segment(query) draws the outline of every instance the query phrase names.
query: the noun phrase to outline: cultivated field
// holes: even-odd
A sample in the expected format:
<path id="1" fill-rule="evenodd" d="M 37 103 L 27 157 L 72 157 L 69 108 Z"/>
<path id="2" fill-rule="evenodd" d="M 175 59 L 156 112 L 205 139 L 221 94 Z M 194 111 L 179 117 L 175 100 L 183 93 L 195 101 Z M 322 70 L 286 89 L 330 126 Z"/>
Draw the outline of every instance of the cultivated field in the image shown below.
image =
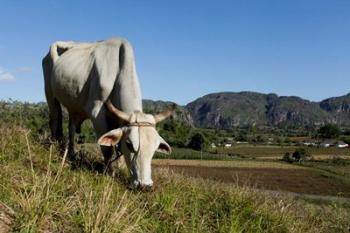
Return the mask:
<path id="1" fill-rule="evenodd" d="M 280 177 L 288 177 L 292 170 L 295 174 L 300 173 L 307 177 L 322 172 L 316 167 L 303 167 L 277 162 L 263 162 L 259 165 L 254 161 L 212 161 L 158 160 L 154 161 L 155 170 L 154 175 L 155 189 L 148 193 L 128 189 L 127 177 L 123 171 L 119 172 L 113 177 L 103 174 L 99 168 L 102 158 L 93 149 L 82 153 L 85 159 L 73 167 L 63 159 L 54 146 L 33 139 L 28 131 L 20 128 L 12 129 L 0 128 L 0 229 L 4 232 L 349 232 L 350 204 L 333 200 L 322 201 L 278 192 L 266 192 L 254 189 L 260 185 L 249 179 L 246 186 L 244 183 L 227 181 L 220 178 L 205 177 L 198 173 L 214 169 L 237 173 L 251 171 L 251 177 L 263 177 L 260 172 L 277 170 Z M 180 174 L 192 171 L 189 177 Z M 177 167 L 173 173 L 171 165 Z M 186 167 L 186 171 L 177 169 Z M 331 179 L 337 179 L 337 173 Z"/>
<path id="2" fill-rule="evenodd" d="M 342 197 L 350 197 L 350 180 L 346 177 L 340 177 L 331 172 L 327 172 L 325 169 L 313 168 L 285 163 L 280 162 L 258 161 L 205 161 L 183 160 L 155 160 L 153 163 L 155 168 L 164 167 L 176 172 L 193 177 L 199 177 L 207 179 L 214 180 L 226 183 L 232 183 L 241 186 L 247 186 L 260 189 L 280 191 L 286 191 L 304 194 L 322 195 Z"/>

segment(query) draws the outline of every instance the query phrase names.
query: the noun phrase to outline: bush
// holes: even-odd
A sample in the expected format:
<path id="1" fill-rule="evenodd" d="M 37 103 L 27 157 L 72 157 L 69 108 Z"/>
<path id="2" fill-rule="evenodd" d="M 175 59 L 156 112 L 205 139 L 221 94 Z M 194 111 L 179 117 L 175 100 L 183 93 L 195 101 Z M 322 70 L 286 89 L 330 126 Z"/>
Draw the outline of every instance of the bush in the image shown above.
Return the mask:
<path id="1" fill-rule="evenodd" d="M 189 144 L 188 142 L 188 147 L 195 150 L 203 150 L 205 145 L 205 140 L 204 136 L 200 133 L 195 133 L 191 138 Z"/>
<path id="2" fill-rule="evenodd" d="M 286 152 L 282 158 L 282 161 L 289 162 L 287 163 L 292 163 L 293 161 L 289 152 Z"/>
<path id="3" fill-rule="evenodd" d="M 293 159 L 298 162 L 304 161 L 310 159 L 312 157 L 310 152 L 304 148 L 299 148 L 295 150 L 292 155 Z"/>

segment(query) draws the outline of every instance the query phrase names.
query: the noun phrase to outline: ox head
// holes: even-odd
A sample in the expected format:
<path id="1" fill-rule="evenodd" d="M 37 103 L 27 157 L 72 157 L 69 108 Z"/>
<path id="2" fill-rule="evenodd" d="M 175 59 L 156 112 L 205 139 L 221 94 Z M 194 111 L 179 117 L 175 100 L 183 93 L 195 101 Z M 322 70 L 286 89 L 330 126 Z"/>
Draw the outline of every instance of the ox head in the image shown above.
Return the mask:
<path id="1" fill-rule="evenodd" d="M 105 146 L 114 146 L 118 145 L 118 149 L 121 151 L 125 158 L 126 163 L 130 172 L 134 188 L 135 187 L 139 187 L 147 189 L 151 188 L 153 184 L 151 177 L 151 161 L 155 151 L 170 154 L 172 149 L 158 133 L 155 127 L 157 123 L 169 117 L 174 112 L 174 106 L 172 109 L 155 115 L 147 114 L 138 111 L 131 113 L 126 113 L 121 111 L 114 107 L 110 101 L 106 101 L 106 105 L 110 112 L 120 120 L 125 122 L 126 126 L 112 130 L 101 136 L 98 141 L 98 144 Z"/>

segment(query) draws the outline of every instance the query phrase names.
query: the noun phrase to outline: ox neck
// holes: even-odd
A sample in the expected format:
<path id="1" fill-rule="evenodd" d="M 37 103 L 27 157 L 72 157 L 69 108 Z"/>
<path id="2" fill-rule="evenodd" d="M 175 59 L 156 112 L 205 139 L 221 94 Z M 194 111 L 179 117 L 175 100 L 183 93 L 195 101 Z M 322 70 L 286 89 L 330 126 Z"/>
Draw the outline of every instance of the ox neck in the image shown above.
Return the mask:
<path id="1" fill-rule="evenodd" d="M 119 80 L 120 84 L 116 86 L 111 99 L 113 104 L 119 109 L 125 112 L 130 113 L 138 111 L 142 112 L 143 111 L 142 102 L 141 91 L 137 80 L 136 77 L 133 77 L 132 81 L 126 82 L 125 79 L 123 83 Z M 129 86 L 126 85 L 128 84 Z"/>
<path id="2" fill-rule="evenodd" d="M 139 112 L 143 112 L 142 102 L 141 98 L 137 98 L 123 97 L 121 101 L 121 99 L 116 99 L 112 98 L 112 103 L 120 110 L 127 113 L 131 113 L 139 111 Z"/>

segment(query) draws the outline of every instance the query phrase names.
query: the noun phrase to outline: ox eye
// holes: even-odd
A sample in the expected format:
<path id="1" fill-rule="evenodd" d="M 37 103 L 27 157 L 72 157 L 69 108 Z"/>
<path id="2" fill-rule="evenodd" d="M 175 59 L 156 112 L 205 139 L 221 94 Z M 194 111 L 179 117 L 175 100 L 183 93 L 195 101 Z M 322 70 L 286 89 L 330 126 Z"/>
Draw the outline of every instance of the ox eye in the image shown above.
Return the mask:
<path id="1" fill-rule="evenodd" d="M 127 147 L 130 151 L 135 152 L 132 144 L 129 140 L 126 140 L 125 143 Z"/>

